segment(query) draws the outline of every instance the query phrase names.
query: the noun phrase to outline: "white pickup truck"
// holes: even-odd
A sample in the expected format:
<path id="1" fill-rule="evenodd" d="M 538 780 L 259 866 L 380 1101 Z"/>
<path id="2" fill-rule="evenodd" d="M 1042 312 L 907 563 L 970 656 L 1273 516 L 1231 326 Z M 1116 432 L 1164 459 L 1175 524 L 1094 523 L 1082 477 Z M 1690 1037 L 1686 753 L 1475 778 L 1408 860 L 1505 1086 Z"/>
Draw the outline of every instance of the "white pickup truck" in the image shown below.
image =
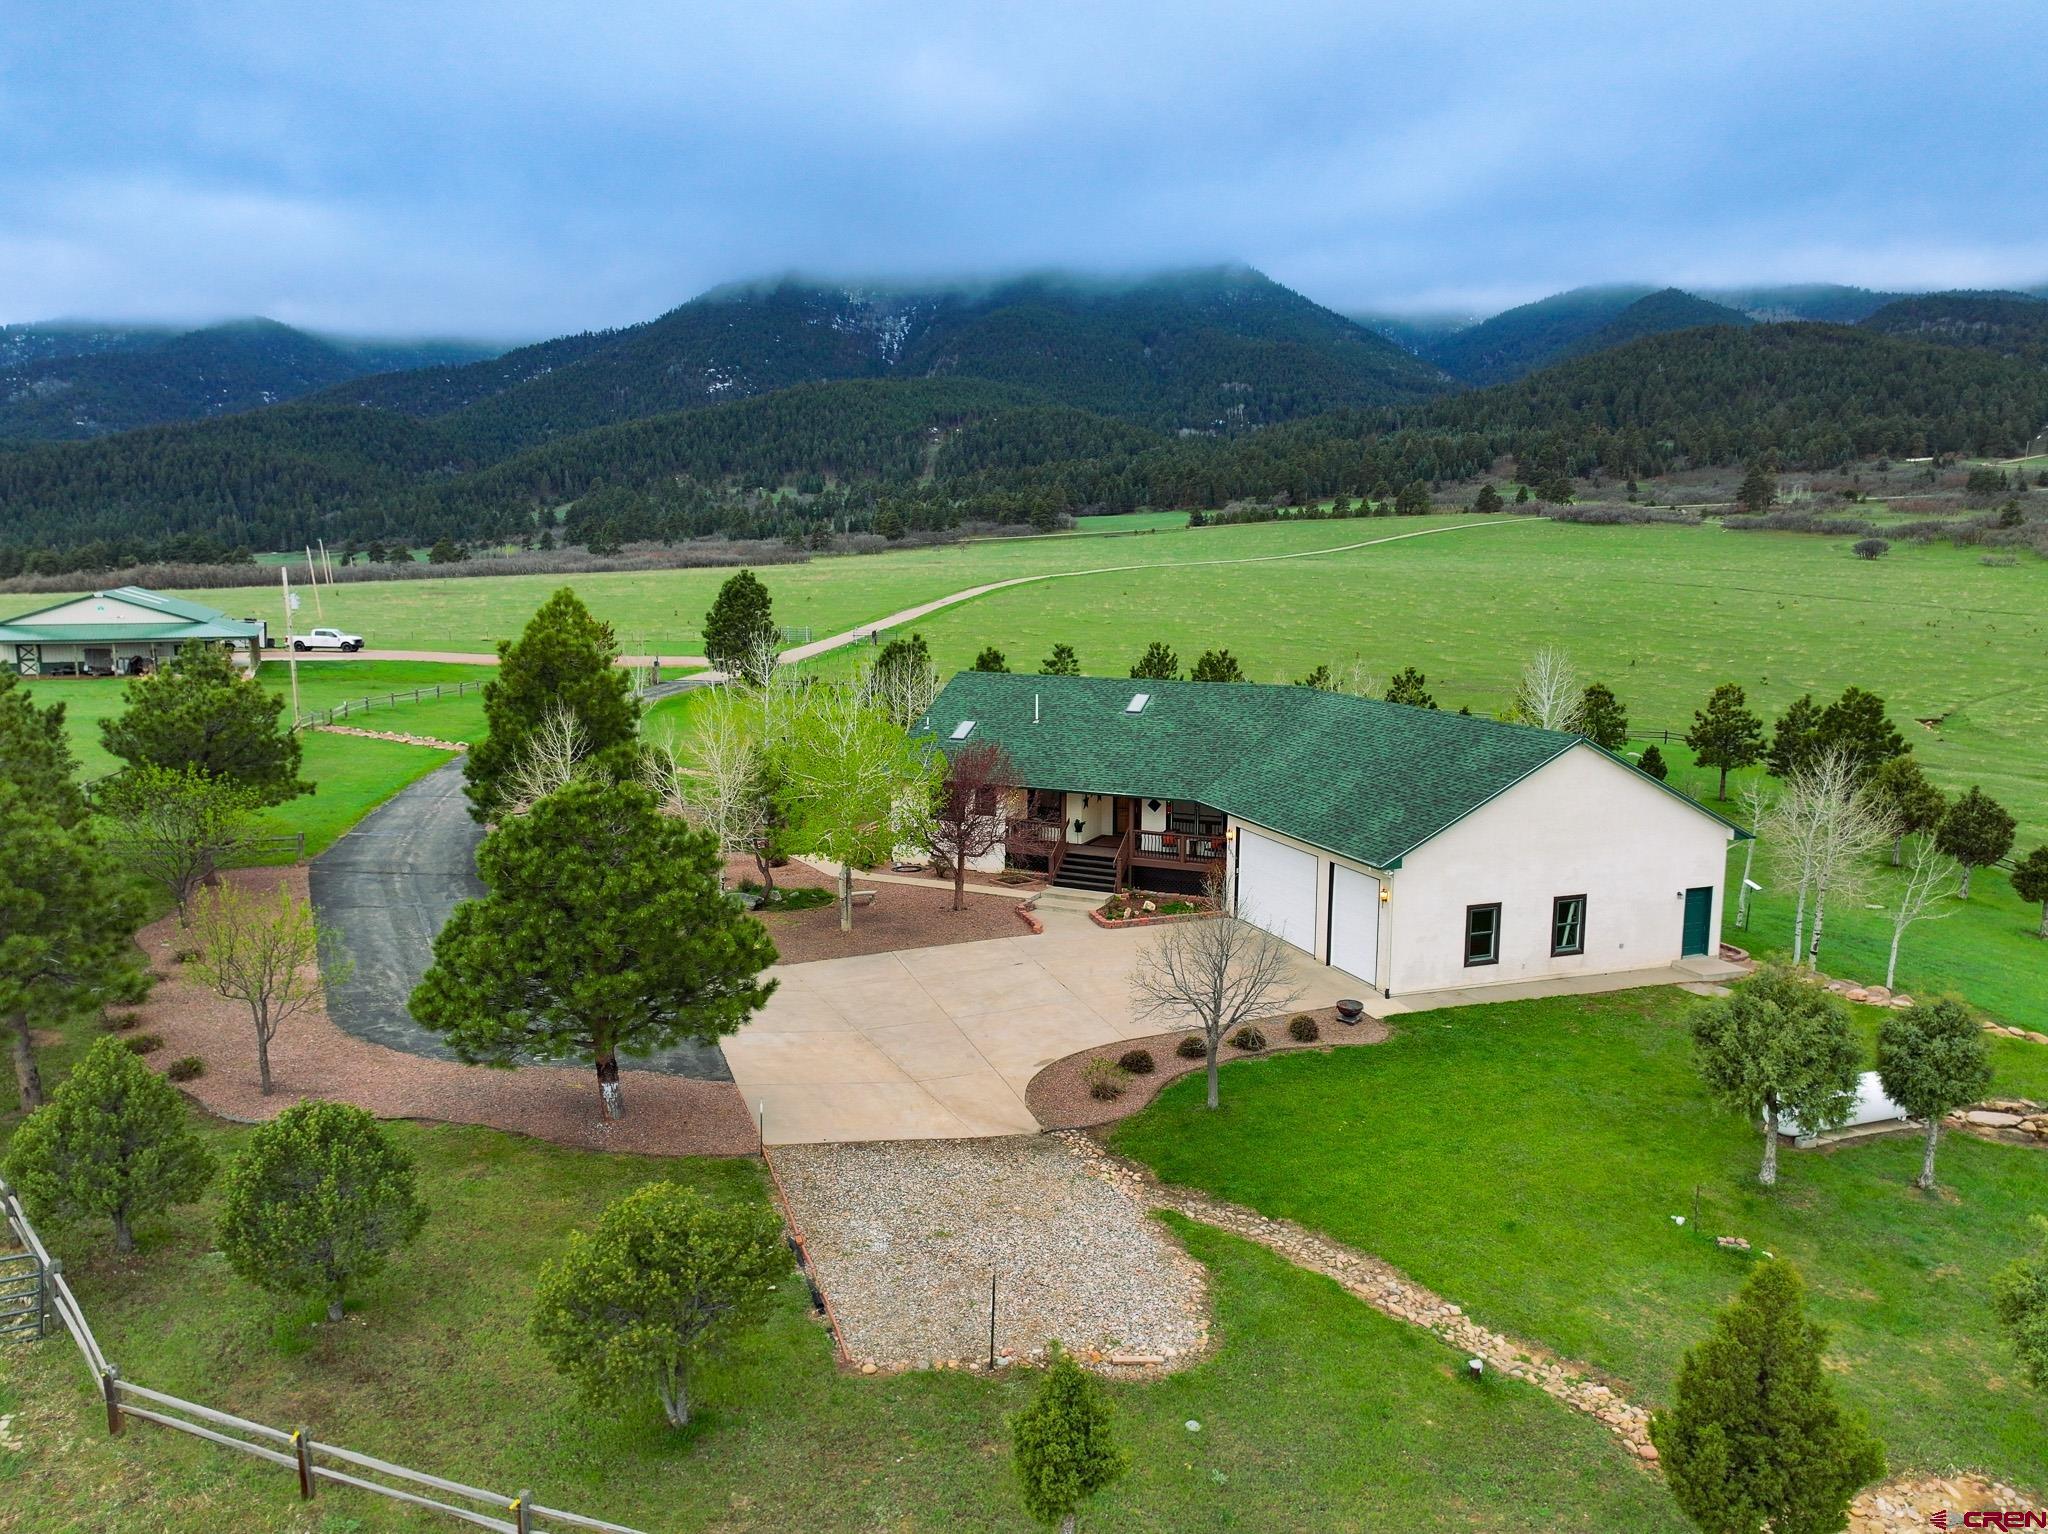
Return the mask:
<path id="1" fill-rule="evenodd" d="M 337 650 L 345 652 L 360 651 L 365 643 L 361 636 L 326 627 L 317 627 L 305 634 L 296 636 L 292 640 L 292 648 L 296 651 L 323 650 Z"/>

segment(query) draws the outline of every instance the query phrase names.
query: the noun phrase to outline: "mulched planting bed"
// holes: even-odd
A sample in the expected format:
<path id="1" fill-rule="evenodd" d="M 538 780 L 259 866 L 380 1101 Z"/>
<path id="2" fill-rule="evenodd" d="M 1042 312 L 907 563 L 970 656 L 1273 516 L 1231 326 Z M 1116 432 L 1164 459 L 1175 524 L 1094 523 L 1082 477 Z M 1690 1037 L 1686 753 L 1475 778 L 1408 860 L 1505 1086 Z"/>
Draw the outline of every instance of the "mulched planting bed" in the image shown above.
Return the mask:
<path id="1" fill-rule="evenodd" d="M 1127 1190 L 1101 1174 L 1100 1158 L 1084 1155 L 1057 1137 L 1022 1136 L 991 1139 L 770 1147 L 768 1154 L 852 1364 L 869 1372 L 932 1367 L 987 1368 L 990 1276 L 996 1275 L 996 1349 L 1002 1364 L 1028 1357 L 1056 1338 L 1085 1362 L 1124 1372 L 1159 1372 L 1198 1357 L 1208 1340 L 1205 1275 Z"/>
<path id="2" fill-rule="evenodd" d="M 1186 1029 L 1078 1052 L 1052 1062 L 1031 1079 L 1024 1094 L 1027 1106 L 1046 1129 L 1087 1128 L 1125 1118 L 1149 1104 L 1165 1086 L 1180 1077 L 1207 1069 L 1205 1059 L 1183 1059 L 1174 1052 L 1181 1039 L 1191 1031 Z M 1287 1024 L 1292 1012 L 1263 1019 L 1256 1025 L 1267 1039 L 1266 1049 L 1251 1054 L 1237 1049 L 1226 1039 L 1219 1053 L 1219 1064 L 1302 1050 L 1326 1050 L 1334 1046 L 1378 1044 L 1390 1037 L 1388 1024 L 1368 1015 L 1350 1027 L 1338 1021 L 1334 1007 L 1307 1012 L 1318 1024 L 1321 1036 L 1316 1042 L 1299 1043 L 1287 1036 Z M 1134 1049 L 1148 1050 L 1155 1061 L 1152 1074 L 1130 1076 L 1122 1095 L 1108 1101 L 1092 1097 L 1085 1073 L 1096 1059 L 1114 1060 Z"/>
<path id="3" fill-rule="evenodd" d="M 135 1032 L 160 1034 L 165 1044 L 144 1058 L 159 1071 L 183 1057 L 199 1057 L 203 1073 L 179 1085 L 204 1108 L 225 1119 L 259 1122 L 304 1099 L 352 1102 L 379 1117 L 483 1125 L 582 1149 L 658 1155 L 740 1155 L 757 1150 L 757 1130 L 736 1086 L 635 1069 L 629 1058 L 621 1063 L 626 1117 L 608 1126 L 601 1121 L 594 1071 L 549 1065 L 502 1070 L 402 1053 L 353 1036 L 333 1024 L 320 1004 L 283 1024 L 269 1047 L 275 1091 L 266 1098 L 258 1089 L 255 1045 L 249 1011 L 191 981 L 174 958 L 177 925 L 175 913 L 143 929 L 136 937 L 160 980 L 135 1014 Z M 237 871 L 225 877 L 265 892 L 284 882 L 301 900 L 307 896 L 305 867 Z"/>
<path id="4" fill-rule="evenodd" d="M 855 908 L 851 933 L 840 931 L 837 903 L 802 911 L 770 911 L 760 914 L 784 964 L 1030 935 L 1034 929 L 1017 915 L 1017 908 L 1028 893 L 989 895 L 967 892 L 965 909 L 953 911 L 951 885 L 912 885 L 869 881 L 856 874 L 856 890 L 874 889 L 873 902 Z M 835 879 L 803 864 L 794 862 L 774 872 L 778 887 L 836 888 Z M 735 860 L 727 866 L 729 883 L 740 878 L 758 880 L 758 871 L 750 860 Z"/>

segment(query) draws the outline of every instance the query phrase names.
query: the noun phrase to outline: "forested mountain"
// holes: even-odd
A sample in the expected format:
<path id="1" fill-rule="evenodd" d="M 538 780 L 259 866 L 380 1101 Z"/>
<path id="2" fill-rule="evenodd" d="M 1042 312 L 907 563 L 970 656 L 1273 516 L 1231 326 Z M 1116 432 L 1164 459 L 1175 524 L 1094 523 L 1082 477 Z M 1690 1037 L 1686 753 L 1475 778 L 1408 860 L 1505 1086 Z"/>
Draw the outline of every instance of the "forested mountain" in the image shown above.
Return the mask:
<path id="1" fill-rule="evenodd" d="M 1721 290 L 1699 289 L 1701 297 L 1744 313 L 1758 322 L 1783 322 L 1803 320 L 1842 324 L 1856 323 L 1901 295 L 1836 284 L 1804 284 Z"/>
<path id="2" fill-rule="evenodd" d="M 0 342 L 0 440 L 81 440 L 160 423 L 196 420 L 293 400 L 335 383 L 380 368 L 413 366 L 423 359 L 476 353 L 463 343 L 328 340 L 267 320 L 253 319 L 185 331 L 61 325 L 8 327 Z"/>
<path id="3" fill-rule="evenodd" d="M 1417 400 L 1451 387 L 1449 380 L 1385 340 L 1247 269 L 1225 268 L 1113 283 L 1045 275 L 976 288 L 848 288 L 788 280 L 721 288 L 643 325 L 524 348 L 487 364 L 357 382 L 322 397 L 448 419 L 450 430 L 479 455 L 502 455 L 590 428 L 758 395 L 800 383 L 883 377 L 961 376 L 1047 389 L 1067 403 L 1164 429 L 1214 429 L 1259 425 L 1332 408 Z"/>
<path id="4" fill-rule="evenodd" d="M 1862 321 L 1860 327 L 1891 336 L 1983 350 L 2048 367 L 2048 303 L 2026 294 L 2001 292 L 1949 292 L 1900 299 L 1881 308 Z"/>
<path id="5" fill-rule="evenodd" d="M 1354 322 L 1393 342 L 1412 355 L 1423 357 L 1449 337 L 1478 323 L 1482 317 L 1476 314 L 1449 312 L 1404 314 L 1354 310 L 1348 315 Z"/>
<path id="6" fill-rule="evenodd" d="M 1583 287 L 1504 311 L 1480 323 L 1451 334 L 1427 348 L 1423 355 L 1461 380 L 1481 386 L 1508 381 L 1547 365 L 1618 318 L 1625 310 L 1655 290 L 1641 286 Z"/>
<path id="7" fill-rule="evenodd" d="M 1644 337 L 1711 325 L 1749 326 L 1754 322 L 1744 313 L 1670 287 L 1637 300 L 1597 330 L 1564 347 L 1559 359 L 1582 356 L 1619 346 Z"/>

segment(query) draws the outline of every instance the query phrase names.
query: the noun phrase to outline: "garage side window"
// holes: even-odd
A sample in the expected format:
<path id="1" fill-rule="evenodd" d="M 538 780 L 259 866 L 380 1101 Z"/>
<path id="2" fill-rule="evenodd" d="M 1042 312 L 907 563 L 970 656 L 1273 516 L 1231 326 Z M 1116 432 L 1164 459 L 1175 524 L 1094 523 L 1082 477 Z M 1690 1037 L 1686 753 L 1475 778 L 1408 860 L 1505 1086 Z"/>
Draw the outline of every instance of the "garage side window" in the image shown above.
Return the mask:
<path id="1" fill-rule="evenodd" d="M 1586 896 L 1582 894 L 1555 897 L 1553 908 L 1551 952 L 1553 956 L 1582 955 L 1585 950 L 1584 924 L 1586 907 Z"/>
<path id="2" fill-rule="evenodd" d="M 1465 963 L 1468 967 L 1498 963 L 1501 909 L 1500 903 L 1468 905 L 1466 916 L 1465 947 Z"/>

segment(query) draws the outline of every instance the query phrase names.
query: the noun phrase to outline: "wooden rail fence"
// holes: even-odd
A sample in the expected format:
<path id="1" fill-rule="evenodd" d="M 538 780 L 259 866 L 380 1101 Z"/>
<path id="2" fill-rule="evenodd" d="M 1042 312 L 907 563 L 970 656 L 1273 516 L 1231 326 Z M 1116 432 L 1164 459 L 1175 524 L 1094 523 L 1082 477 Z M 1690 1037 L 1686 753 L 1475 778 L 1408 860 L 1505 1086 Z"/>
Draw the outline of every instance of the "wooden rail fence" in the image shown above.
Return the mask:
<path id="1" fill-rule="evenodd" d="M 346 699 L 329 708 L 308 711 L 298 716 L 293 725 L 295 730 L 343 722 L 353 715 L 379 707 L 389 708 L 403 702 L 430 701 L 445 697 L 461 697 L 469 691 L 480 690 L 486 685 L 483 681 L 462 680 L 454 684 L 436 684 L 430 687 L 424 686 L 407 691 L 395 691 L 380 695 L 371 694 L 358 699 Z"/>
<path id="2" fill-rule="evenodd" d="M 12 1188 L 0 1178 L 0 1212 L 4 1212 L 6 1232 L 17 1252 L 33 1256 L 40 1279 L 36 1289 L 37 1324 L 23 1334 L 44 1337 L 59 1325 L 76 1346 L 104 1401 L 108 1434 L 120 1435 L 132 1419 L 193 1436 L 293 1472 L 301 1499 L 313 1499 L 320 1483 L 342 1486 L 442 1514 L 469 1525 L 506 1534 L 537 1534 L 549 1530 L 586 1530 L 604 1534 L 642 1534 L 629 1527 L 539 1504 L 528 1489 L 511 1496 L 421 1472 L 318 1440 L 304 1427 L 286 1431 L 127 1381 L 106 1358 L 58 1262 L 44 1248 Z"/>

